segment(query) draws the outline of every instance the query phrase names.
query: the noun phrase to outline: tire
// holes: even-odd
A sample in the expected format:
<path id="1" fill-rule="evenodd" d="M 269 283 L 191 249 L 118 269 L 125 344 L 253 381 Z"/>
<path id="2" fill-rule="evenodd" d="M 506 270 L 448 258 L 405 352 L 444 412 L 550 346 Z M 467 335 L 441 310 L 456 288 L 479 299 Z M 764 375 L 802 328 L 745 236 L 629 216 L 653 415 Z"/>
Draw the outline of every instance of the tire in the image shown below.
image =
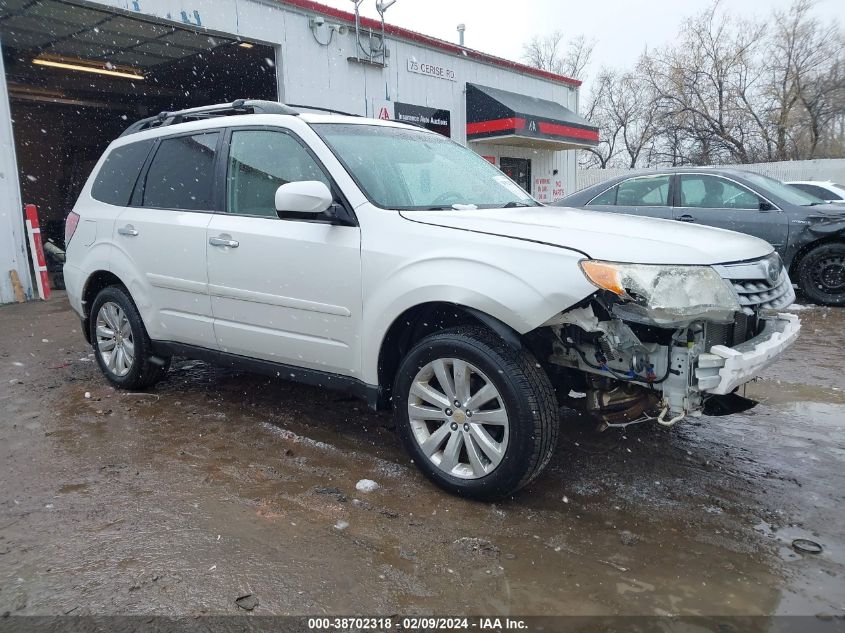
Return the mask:
<path id="1" fill-rule="evenodd" d="M 401 440 L 419 468 L 434 483 L 453 494 L 480 500 L 494 500 L 510 496 L 536 478 L 549 462 L 557 442 L 559 423 L 555 392 L 548 377 L 531 354 L 525 350 L 516 350 L 490 331 L 480 326 L 463 326 L 440 331 L 419 341 L 402 360 L 393 387 L 394 416 Z M 438 375 L 448 384 L 444 389 Z M 495 396 L 485 401 L 493 391 Z"/>
<path id="2" fill-rule="evenodd" d="M 797 267 L 799 287 L 803 294 L 813 302 L 821 305 L 840 306 L 845 305 L 845 243 L 832 242 L 818 245 L 803 256 Z"/>
<path id="3" fill-rule="evenodd" d="M 153 356 L 151 343 L 137 308 L 126 290 L 118 286 L 109 286 L 100 291 L 93 302 L 89 322 L 91 340 L 97 362 L 105 376 L 115 387 L 131 390 L 141 390 L 151 387 L 164 376 L 169 366 L 169 360 Z"/>

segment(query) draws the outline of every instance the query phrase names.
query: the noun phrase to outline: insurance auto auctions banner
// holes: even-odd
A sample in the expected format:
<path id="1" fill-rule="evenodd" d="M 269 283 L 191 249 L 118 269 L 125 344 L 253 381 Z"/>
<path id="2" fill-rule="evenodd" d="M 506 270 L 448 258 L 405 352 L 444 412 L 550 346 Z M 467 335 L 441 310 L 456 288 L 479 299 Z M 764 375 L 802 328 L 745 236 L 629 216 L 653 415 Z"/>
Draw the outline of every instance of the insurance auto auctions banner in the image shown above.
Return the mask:
<path id="1" fill-rule="evenodd" d="M 440 109 L 394 101 L 379 100 L 373 99 L 371 109 L 370 116 L 386 120 L 393 120 L 419 126 L 439 133 L 447 137 L 451 137 L 451 112 L 446 109 Z"/>

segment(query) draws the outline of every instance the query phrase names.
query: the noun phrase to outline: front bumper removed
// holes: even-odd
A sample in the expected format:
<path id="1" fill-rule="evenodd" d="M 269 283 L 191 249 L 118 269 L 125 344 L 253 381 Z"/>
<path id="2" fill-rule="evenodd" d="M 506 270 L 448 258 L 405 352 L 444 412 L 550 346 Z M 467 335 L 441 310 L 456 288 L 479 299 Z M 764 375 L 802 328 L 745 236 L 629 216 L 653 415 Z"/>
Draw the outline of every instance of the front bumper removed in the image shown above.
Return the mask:
<path id="1" fill-rule="evenodd" d="M 739 386 L 748 382 L 754 378 L 780 354 L 796 341 L 802 325 L 796 315 L 788 314 L 780 314 L 766 321 L 762 332 L 757 336 L 732 348 L 722 345 L 713 346 L 708 353 L 699 354 L 695 375 L 701 391 L 713 394 L 729 394 Z"/>

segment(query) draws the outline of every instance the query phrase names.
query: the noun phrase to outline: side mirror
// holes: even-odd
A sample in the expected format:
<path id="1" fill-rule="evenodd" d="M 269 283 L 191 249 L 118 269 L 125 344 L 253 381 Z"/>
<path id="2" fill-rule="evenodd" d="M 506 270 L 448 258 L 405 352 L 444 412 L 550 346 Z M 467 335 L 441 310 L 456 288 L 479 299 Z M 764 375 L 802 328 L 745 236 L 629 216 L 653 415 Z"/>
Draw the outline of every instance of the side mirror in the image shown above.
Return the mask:
<path id="1" fill-rule="evenodd" d="M 277 188 L 275 195 L 275 206 L 277 213 L 292 213 L 312 215 L 322 213 L 329 209 L 333 202 L 333 195 L 325 183 L 318 181 L 300 181 L 284 184 Z"/>
<path id="2" fill-rule="evenodd" d="M 761 199 L 759 203 L 759 210 L 762 211 L 772 211 L 776 209 L 776 207 L 767 201 Z"/>

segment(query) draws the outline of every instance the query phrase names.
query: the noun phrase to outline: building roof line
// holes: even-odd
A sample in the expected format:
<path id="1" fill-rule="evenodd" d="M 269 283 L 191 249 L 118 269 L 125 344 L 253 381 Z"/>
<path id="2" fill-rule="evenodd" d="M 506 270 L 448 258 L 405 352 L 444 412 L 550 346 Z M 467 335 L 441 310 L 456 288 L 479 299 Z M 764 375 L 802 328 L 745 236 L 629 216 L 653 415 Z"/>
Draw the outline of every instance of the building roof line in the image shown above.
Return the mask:
<path id="1" fill-rule="evenodd" d="M 390 24 L 385 24 L 385 30 L 387 34 L 448 52 L 454 55 L 458 55 L 525 74 L 573 87 L 578 87 L 583 83 L 579 80 L 575 79 L 485 53 L 417 32 Z M 312 0 L 275 0 L 281 4 L 317 13 L 343 21 L 354 23 L 355 19 L 354 13 L 335 8 Z M 381 22 L 371 18 L 360 16 L 360 23 L 363 28 L 381 29 Z"/>

